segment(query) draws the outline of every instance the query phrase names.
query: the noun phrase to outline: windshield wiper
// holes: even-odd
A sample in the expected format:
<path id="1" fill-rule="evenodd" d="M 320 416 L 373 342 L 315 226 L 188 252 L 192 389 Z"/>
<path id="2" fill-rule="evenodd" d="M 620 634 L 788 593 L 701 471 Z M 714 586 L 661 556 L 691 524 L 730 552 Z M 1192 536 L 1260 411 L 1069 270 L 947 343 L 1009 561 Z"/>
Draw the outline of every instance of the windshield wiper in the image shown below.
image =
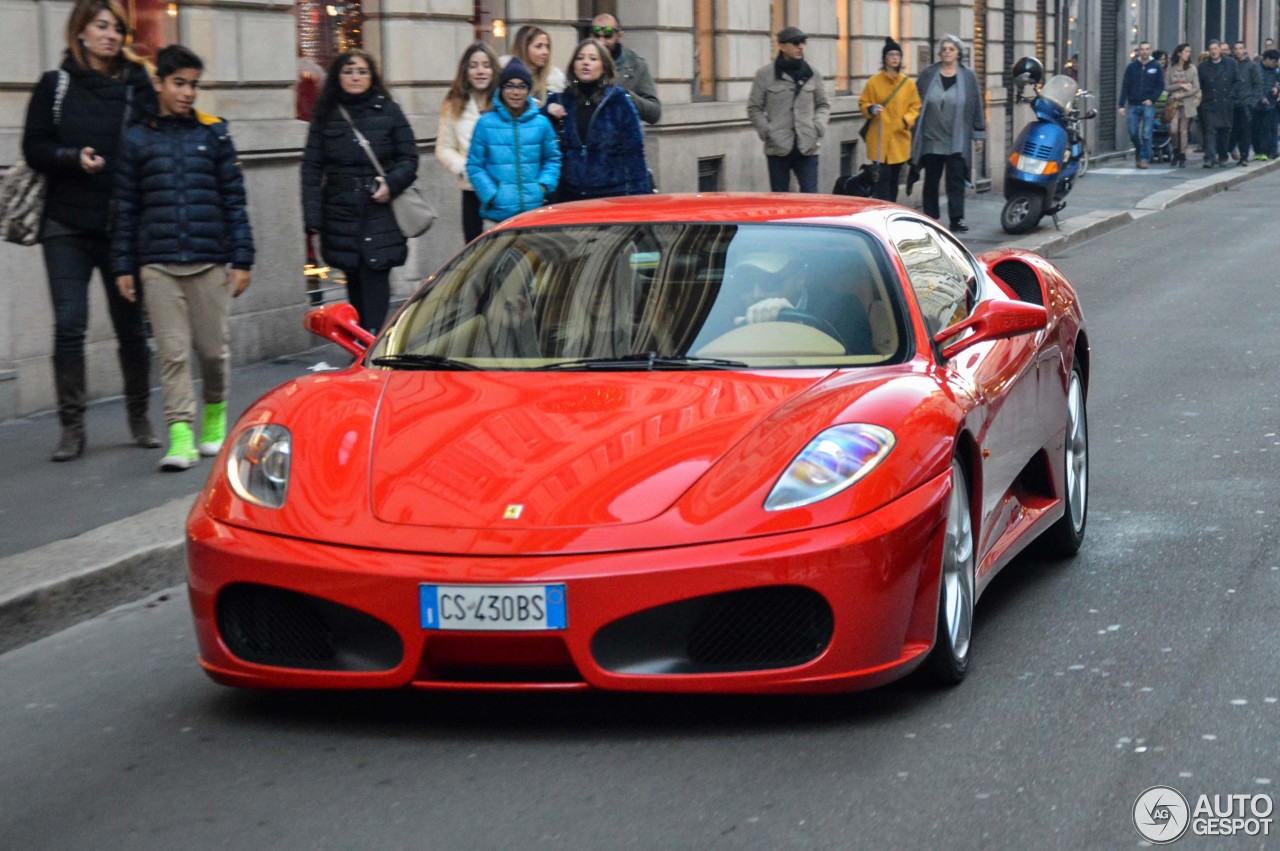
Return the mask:
<path id="1" fill-rule="evenodd" d="M 655 352 L 614 357 L 583 358 L 550 364 L 539 368 L 544 370 L 567 369 L 575 369 L 626 370 L 641 367 L 651 370 L 678 369 L 726 369 L 747 368 L 747 364 L 739 361 L 716 358 L 704 358 L 685 356 L 659 356 Z"/>
<path id="2" fill-rule="evenodd" d="M 472 364 L 440 355 L 404 353 L 377 357 L 371 361 L 372 365 L 414 370 L 478 370 L 482 368 Z"/>

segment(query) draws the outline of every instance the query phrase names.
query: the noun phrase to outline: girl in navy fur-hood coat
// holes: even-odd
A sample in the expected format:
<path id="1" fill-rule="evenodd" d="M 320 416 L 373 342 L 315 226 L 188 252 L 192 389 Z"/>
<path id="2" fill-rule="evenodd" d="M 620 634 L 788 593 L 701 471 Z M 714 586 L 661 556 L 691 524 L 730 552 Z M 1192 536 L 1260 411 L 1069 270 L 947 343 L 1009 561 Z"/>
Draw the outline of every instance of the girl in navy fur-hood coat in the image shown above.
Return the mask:
<path id="1" fill-rule="evenodd" d="M 563 154 L 560 199 L 569 200 L 650 193 L 652 186 L 645 156 L 644 140 L 639 115 L 625 89 L 607 84 L 591 90 L 576 81 L 564 93 L 548 95 L 548 106 L 559 103 L 565 110 L 565 116 L 556 122 Z M 584 122 L 579 121 L 579 111 L 590 109 L 593 100 L 595 112 Z M 585 139 L 578 128 L 586 124 Z"/>

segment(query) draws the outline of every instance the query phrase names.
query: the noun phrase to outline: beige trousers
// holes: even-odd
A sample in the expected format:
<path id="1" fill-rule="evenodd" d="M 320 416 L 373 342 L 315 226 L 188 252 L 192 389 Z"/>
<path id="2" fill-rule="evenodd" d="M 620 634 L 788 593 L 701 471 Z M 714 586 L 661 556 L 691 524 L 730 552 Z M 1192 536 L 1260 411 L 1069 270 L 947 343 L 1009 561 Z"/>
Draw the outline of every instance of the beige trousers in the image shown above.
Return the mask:
<path id="1" fill-rule="evenodd" d="M 166 426 L 179 422 L 195 423 L 196 401 L 189 354 L 194 346 L 203 382 L 203 401 L 208 404 L 226 401 L 229 373 L 229 297 L 226 266 L 204 264 L 145 265 L 141 271 L 142 291 L 161 363 L 161 385 L 164 402 L 164 419 Z"/>

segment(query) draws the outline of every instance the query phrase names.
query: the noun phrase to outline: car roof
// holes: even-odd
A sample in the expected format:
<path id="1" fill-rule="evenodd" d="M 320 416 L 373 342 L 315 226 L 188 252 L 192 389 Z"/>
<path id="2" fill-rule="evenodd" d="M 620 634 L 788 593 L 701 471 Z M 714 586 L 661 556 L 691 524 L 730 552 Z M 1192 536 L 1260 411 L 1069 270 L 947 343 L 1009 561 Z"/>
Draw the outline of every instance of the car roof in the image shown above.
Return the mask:
<path id="1" fill-rule="evenodd" d="M 558 225 L 651 222 L 719 222 L 754 223 L 845 219 L 862 214 L 879 214 L 864 216 L 859 224 L 873 225 L 877 221 L 883 222 L 884 214 L 899 207 L 889 202 L 846 196 L 788 193 L 701 193 L 697 194 L 657 194 L 614 197 L 546 206 L 510 219 L 503 225 L 544 227 Z"/>

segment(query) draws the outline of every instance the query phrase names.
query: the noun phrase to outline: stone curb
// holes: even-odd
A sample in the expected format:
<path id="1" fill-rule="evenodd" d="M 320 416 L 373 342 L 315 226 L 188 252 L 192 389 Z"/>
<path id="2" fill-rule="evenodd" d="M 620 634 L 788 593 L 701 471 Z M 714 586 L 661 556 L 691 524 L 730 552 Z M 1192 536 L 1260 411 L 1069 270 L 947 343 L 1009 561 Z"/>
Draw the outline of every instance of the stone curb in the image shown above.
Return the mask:
<path id="1" fill-rule="evenodd" d="M 193 501 L 191 497 L 183 497 L 129 518 L 94 529 L 78 536 L 0 559 L 0 654 L 155 592 L 182 583 L 185 573 L 184 521 Z"/>
<path id="2" fill-rule="evenodd" d="M 134 516 L 90 531 L 79 536 L 0 559 L 0 654 L 120 606 L 185 581 L 184 521 L 193 500 L 188 496 Z M 1259 176 L 1280 169 L 1280 159 L 1232 171 L 1219 171 L 1202 178 L 1190 180 L 1178 188 L 1159 191 L 1139 201 L 1133 210 L 1099 210 L 1062 220 L 1060 229 L 1007 243 L 1003 247 L 1027 249 L 1048 257 L 1158 211 L 1212 196 Z"/>

